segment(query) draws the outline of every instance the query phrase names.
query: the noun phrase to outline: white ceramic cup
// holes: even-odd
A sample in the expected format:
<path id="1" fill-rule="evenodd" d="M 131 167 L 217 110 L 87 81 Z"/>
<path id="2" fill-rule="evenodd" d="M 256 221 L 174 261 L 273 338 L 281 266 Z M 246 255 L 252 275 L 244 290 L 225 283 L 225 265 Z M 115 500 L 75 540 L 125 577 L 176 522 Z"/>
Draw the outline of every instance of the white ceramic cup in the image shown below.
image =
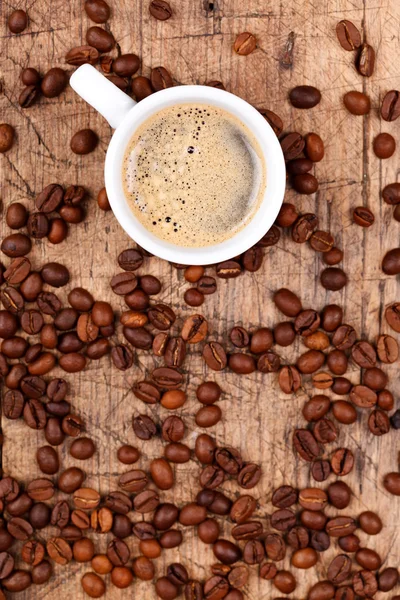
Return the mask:
<path id="1" fill-rule="evenodd" d="M 107 193 L 113 212 L 120 224 L 132 239 L 145 249 L 158 257 L 177 263 L 191 265 L 205 265 L 221 262 L 244 252 L 261 239 L 274 223 L 282 203 L 285 189 L 285 163 L 279 142 L 271 127 L 258 111 L 245 101 L 228 92 L 206 86 L 192 85 L 169 88 L 154 94 L 137 103 L 108 80 L 91 65 L 83 65 L 76 70 L 70 80 L 70 85 L 81 97 L 103 115 L 115 131 L 107 151 L 105 166 L 105 182 Z M 147 230 L 135 216 L 129 207 L 123 188 L 122 166 L 126 149 L 134 133 L 141 124 L 154 114 L 168 107 L 178 104 L 195 102 L 216 106 L 230 113 L 240 120 L 252 133 L 258 142 L 264 157 L 266 168 L 266 189 L 259 208 L 254 216 L 245 227 L 229 239 L 216 245 L 203 247 L 182 247 L 162 240 Z"/>

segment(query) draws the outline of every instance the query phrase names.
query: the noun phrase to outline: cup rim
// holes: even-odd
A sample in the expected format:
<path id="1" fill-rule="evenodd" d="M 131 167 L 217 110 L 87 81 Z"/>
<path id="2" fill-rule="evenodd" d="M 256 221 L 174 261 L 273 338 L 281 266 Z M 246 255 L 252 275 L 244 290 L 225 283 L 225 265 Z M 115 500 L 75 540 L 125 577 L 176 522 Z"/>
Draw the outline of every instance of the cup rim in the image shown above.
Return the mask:
<path id="1" fill-rule="evenodd" d="M 107 195 L 115 217 L 126 232 L 135 242 L 152 254 L 174 263 L 189 265 L 203 265 L 219 263 L 243 253 L 260 240 L 273 224 L 280 209 L 284 197 L 286 176 L 284 159 L 280 144 L 273 130 L 258 110 L 244 100 L 227 91 L 200 85 L 188 85 L 165 89 L 146 98 L 132 108 L 115 131 L 113 135 L 107 151 L 104 170 Z M 129 206 L 123 189 L 122 174 L 122 165 L 127 145 L 139 126 L 151 116 L 167 107 L 186 102 L 208 103 L 221 108 L 232 114 L 248 127 L 260 145 L 265 163 L 266 171 L 266 187 L 258 209 L 252 219 L 242 229 L 229 239 L 216 245 L 192 248 L 180 246 L 161 240 L 145 228 L 135 216 Z"/>

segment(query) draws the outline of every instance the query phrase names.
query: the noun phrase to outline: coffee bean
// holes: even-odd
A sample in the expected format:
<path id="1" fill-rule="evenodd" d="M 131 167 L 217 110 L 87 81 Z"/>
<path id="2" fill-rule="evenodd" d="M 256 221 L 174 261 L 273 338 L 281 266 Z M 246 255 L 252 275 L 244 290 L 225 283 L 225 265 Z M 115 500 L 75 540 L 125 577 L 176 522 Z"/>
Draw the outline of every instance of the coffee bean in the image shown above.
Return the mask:
<path id="1" fill-rule="evenodd" d="M 170 87 L 173 87 L 173 81 L 168 71 L 164 67 L 160 66 L 152 69 L 151 72 L 151 83 L 153 90 L 157 92 Z"/>
<path id="2" fill-rule="evenodd" d="M 105 0 L 86 0 L 84 7 L 86 13 L 91 20 L 97 23 L 105 23 L 109 19 L 110 15 L 110 8 Z"/>
<path id="3" fill-rule="evenodd" d="M 7 525 L 7 529 L 10 534 L 16 539 L 23 541 L 27 540 L 33 533 L 33 529 L 31 524 L 26 520 L 20 517 L 13 517 L 8 521 Z"/>
<path id="4" fill-rule="evenodd" d="M 293 180 L 293 186 L 296 191 L 301 194 L 309 195 L 315 193 L 318 188 L 318 180 L 310 173 L 300 175 L 296 175 Z"/>
<path id="5" fill-rule="evenodd" d="M 227 363 L 227 357 L 224 349 L 222 345 L 216 342 L 211 342 L 206 344 L 203 349 L 203 357 L 207 365 L 213 370 L 218 371 L 222 370 L 226 367 Z"/>
<path id="6" fill-rule="evenodd" d="M 358 71 L 362 76 L 369 77 L 373 74 L 375 65 L 375 52 L 373 48 L 367 43 L 363 43 L 360 50 L 357 60 L 356 66 Z"/>
<path id="7" fill-rule="evenodd" d="M 320 278 L 321 284 L 325 289 L 333 291 L 338 291 L 344 287 L 347 283 L 347 276 L 343 270 L 339 268 L 333 267 L 328 267 L 322 271 Z"/>
<path id="8" fill-rule="evenodd" d="M 273 130 L 275 134 L 279 137 L 283 130 L 283 122 L 281 118 L 277 114 L 272 111 L 263 108 L 259 108 L 258 110 L 268 123 Z"/>
<path id="9" fill-rule="evenodd" d="M 270 247 L 275 245 L 279 242 L 280 236 L 280 232 L 279 228 L 273 225 L 264 236 L 258 241 L 257 246 L 264 247 Z M 261 261 L 259 260 L 260 256 L 256 255 L 261 267 Z"/>
<path id="10" fill-rule="evenodd" d="M 371 412 L 368 421 L 368 425 L 370 430 L 374 435 L 379 436 L 383 435 L 389 432 L 390 428 L 390 422 L 388 417 L 386 413 L 379 409 Z"/>
<path id="11" fill-rule="evenodd" d="M 156 426 L 151 418 L 145 415 L 139 415 L 134 417 L 132 421 L 132 425 L 136 436 L 140 439 L 144 440 L 148 440 L 152 438 L 157 432 Z"/>
<path id="12" fill-rule="evenodd" d="M 36 456 L 37 461 L 40 469 L 43 473 L 48 474 L 54 474 L 58 472 L 59 468 L 59 460 L 58 455 L 54 448 L 50 446 L 45 446 L 38 448 Z"/>
<path id="13" fill-rule="evenodd" d="M 258 464 L 252 463 L 248 463 L 243 466 L 239 472 L 238 477 L 238 482 L 239 486 L 245 489 L 251 489 L 256 486 L 259 481 L 261 477 L 261 469 Z"/>
<path id="14" fill-rule="evenodd" d="M 255 362 L 253 357 L 245 354 L 239 353 L 234 353 L 229 356 L 229 362 L 228 360 L 229 368 L 234 372 L 240 374 L 249 374 L 255 371 L 256 367 Z"/>
<path id="15" fill-rule="evenodd" d="M 299 314 L 302 309 L 301 301 L 294 293 L 289 290 L 285 288 L 280 288 L 274 295 L 273 299 L 275 304 L 280 311 L 287 316 L 291 317 L 295 317 Z"/>
<path id="16" fill-rule="evenodd" d="M 22 33 L 26 28 L 28 24 L 28 15 L 24 10 L 20 9 L 19 10 L 15 10 L 9 15 L 7 23 L 10 31 L 15 34 Z"/>
<path id="17" fill-rule="evenodd" d="M 350 21 L 346 20 L 342 20 L 337 24 L 336 29 L 336 33 L 340 44 L 344 50 L 351 51 L 356 49 L 361 46 L 361 35 L 359 31 L 355 25 Z"/>
<path id="18" fill-rule="evenodd" d="M 292 226 L 299 216 L 295 206 L 290 203 L 283 203 L 277 217 L 276 222 L 280 227 L 288 227 Z M 300 158 L 296 160 L 301 160 Z"/>
<path id="19" fill-rule="evenodd" d="M 371 210 L 366 207 L 360 207 L 354 208 L 353 213 L 353 221 L 358 225 L 362 227 L 369 227 L 375 222 L 375 218 Z"/>
<path id="20" fill-rule="evenodd" d="M 131 77 L 139 68 L 140 64 L 140 60 L 138 56 L 134 54 L 123 54 L 114 60 L 112 66 L 113 71 L 119 76 L 124 77 Z"/>
<path id="21" fill-rule="evenodd" d="M 96 26 L 92 26 L 87 30 L 86 35 L 86 43 L 95 48 L 100 52 L 103 53 L 111 51 L 115 45 L 115 39 L 111 33 L 101 28 Z"/>
<path id="22" fill-rule="evenodd" d="M 298 157 L 303 151 L 305 147 L 305 141 L 303 137 L 299 133 L 295 132 L 291 132 L 286 135 L 280 142 L 283 154 L 286 161 L 292 160 Z"/>
<path id="23" fill-rule="evenodd" d="M 263 260 L 263 252 L 260 246 L 257 245 L 252 247 L 245 252 L 242 257 L 242 261 L 244 269 L 250 272 L 256 272 L 261 268 Z M 220 272 L 218 270 L 221 265 L 217 267 L 217 273 L 220 278 L 221 276 Z"/>
<path id="24" fill-rule="evenodd" d="M 303 86 L 298 86 L 292 89 L 289 94 L 289 98 L 292 105 L 297 108 L 303 109 L 307 109 L 315 107 L 319 103 L 321 99 L 321 94 L 319 90 L 315 87 L 306 85 L 301 85 Z"/>
<path id="25" fill-rule="evenodd" d="M 381 107 L 381 114 L 382 118 L 386 121 L 393 121 L 397 119 L 400 115 L 400 98 L 398 90 L 392 90 L 387 92 L 383 99 Z"/>
<path id="26" fill-rule="evenodd" d="M 30 252 L 31 248 L 31 242 L 29 238 L 24 234 L 18 233 L 8 235 L 4 238 L 1 244 L 1 251 L 10 258 L 14 258 L 24 256 Z"/>
<path id="27" fill-rule="evenodd" d="M 377 346 L 377 353 L 380 361 L 385 363 L 390 364 L 396 361 L 398 357 L 399 351 L 398 345 L 396 340 L 392 336 L 388 335 L 382 335 L 378 337 Z"/>
<path id="28" fill-rule="evenodd" d="M 369 96 L 363 93 L 356 91 L 351 91 L 346 93 L 343 97 L 343 101 L 345 106 L 350 113 L 354 115 L 364 115 L 369 114 L 371 105 Z"/>
<path id="29" fill-rule="evenodd" d="M 18 569 L 12 572 L 9 576 L 2 581 L 2 585 L 3 585 L 5 589 L 11 592 L 20 592 L 26 589 L 31 585 L 32 579 L 30 572 Z"/>
<path id="30" fill-rule="evenodd" d="M 164 0 L 152 0 L 149 5 L 149 11 L 152 16 L 156 19 L 162 21 L 168 20 L 172 15 L 172 10 L 168 2 Z"/>
<path id="31" fill-rule="evenodd" d="M 378 587 L 377 581 L 375 575 L 371 572 L 367 570 L 361 570 L 354 574 L 352 581 L 354 590 L 357 595 L 363 597 L 371 597 L 375 595 L 377 591 Z"/>
<path id="32" fill-rule="evenodd" d="M 387 322 L 392 329 L 397 332 L 400 332 L 400 303 L 394 303 L 386 308 L 385 313 L 385 317 Z"/>
<path id="33" fill-rule="evenodd" d="M 353 469 L 354 463 L 354 458 L 353 454 L 349 449 L 345 448 L 340 448 L 334 452 L 331 457 L 331 463 L 332 469 L 336 475 L 341 476 L 347 475 Z"/>
<path id="34" fill-rule="evenodd" d="M 70 49 L 65 56 L 65 62 L 70 65 L 75 66 L 80 66 L 84 64 L 89 64 L 94 65 L 98 62 L 99 56 L 99 52 L 93 46 L 86 45 L 75 47 Z"/>
<path id="35" fill-rule="evenodd" d="M 146 77 L 142 76 L 139 76 L 132 79 L 131 86 L 132 91 L 135 97 L 138 102 L 149 96 L 153 93 L 150 80 Z"/>
<path id="36" fill-rule="evenodd" d="M 57 67 L 55 68 L 51 68 L 45 75 L 42 80 L 41 85 L 41 90 L 43 94 L 46 98 L 53 98 L 60 95 L 64 90 L 68 82 L 68 77 L 67 73 L 62 69 Z"/>
<path id="37" fill-rule="evenodd" d="M 396 148 L 396 144 L 395 140 L 391 134 L 385 133 L 379 133 L 375 138 L 373 142 L 373 149 L 376 156 L 381 159 L 386 159 L 391 157 L 394 153 Z"/>
<path id="38" fill-rule="evenodd" d="M 333 247 L 332 249 L 325 253 L 323 255 L 322 259 L 324 263 L 331 266 L 340 263 L 343 259 L 343 251 L 337 247 Z"/>
<path id="39" fill-rule="evenodd" d="M 89 153 L 94 151 L 98 143 L 98 136 L 93 130 L 89 129 L 82 129 L 74 134 L 71 139 L 70 146 L 71 150 L 76 154 L 81 155 L 85 155 Z"/>
<path id="40" fill-rule="evenodd" d="M 257 41 L 254 35 L 248 32 L 243 32 L 238 35 L 235 40 L 233 47 L 234 51 L 239 55 L 246 56 L 252 53 L 256 49 L 257 45 Z"/>
<path id="41" fill-rule="evenodd" d="M 1 338 L 6 339 L 13 338 L 18 330 L 18 321 L 16 317 L 13 313 L 18 311 L 16 309 L 12 313 L 8 310 L 0 310 L 0 334 Z M 4 301 L 5 299 L 3 291 L 2 301 L 5 306 L 7 303 L 9 306 L 12 301 L 11 294 L 8 303 Z M 15 309 L 19 308 L 15 304 Z M 11 288 L 9 288 L 11 293 Z"/>
<path id="42" fill-rule="evenodd" d="M 81 580 L 81 584 L 83 589 L 89 597 L 94 598 L 98 598 L 104 595 L 106 590 L 106 586 L 102 578 L 94 573 L 90 572 L 86 572 L 83 576 Z"/>
<path id="43" fill-rule="evenodd" d="M 196 424 L 200 427 L 206 428 L 211 427 L 218 423 L 221 419 L 222 415 L 221 409 L 216 405 L 209 406 L 205 406 L 199 409 L 197 413 L 195 418 Z"/>
<path id="44" fill-rule="evenodd" d="M 292 239 L 297 243 L 304 243 L 309 240 L 318 226 L 318 219 L 315 214 L 311 213 L 307 213 L 298 217 L 292 227 Z M 296 176 L 296 178 L 313 177 L 308 174 Z M 313 186 L 312 180 L 310 180 Z"/>

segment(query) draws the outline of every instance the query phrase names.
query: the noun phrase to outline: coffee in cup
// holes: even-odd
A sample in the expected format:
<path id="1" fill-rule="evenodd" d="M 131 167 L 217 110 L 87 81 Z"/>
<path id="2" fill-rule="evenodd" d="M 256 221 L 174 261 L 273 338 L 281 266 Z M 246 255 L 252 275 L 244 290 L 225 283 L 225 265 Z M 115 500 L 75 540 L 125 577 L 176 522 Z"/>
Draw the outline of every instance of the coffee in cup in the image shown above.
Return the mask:
<path id="1" fill-rule="evenodd" d="M 266 184 L 266 167 L 260 146 L 251 131 L 235 116 L 220 107 L 199 103 L 186 103 L 171 106 L 157 112 L 138 127 L 128 144 L 123 163 L 122 173 L 124 190 L 130 209 L 145 228 L 160 239 L 182 247 L 201 247 L 217 245 L 233 237 L 254 218 L 264 196 Z"/>

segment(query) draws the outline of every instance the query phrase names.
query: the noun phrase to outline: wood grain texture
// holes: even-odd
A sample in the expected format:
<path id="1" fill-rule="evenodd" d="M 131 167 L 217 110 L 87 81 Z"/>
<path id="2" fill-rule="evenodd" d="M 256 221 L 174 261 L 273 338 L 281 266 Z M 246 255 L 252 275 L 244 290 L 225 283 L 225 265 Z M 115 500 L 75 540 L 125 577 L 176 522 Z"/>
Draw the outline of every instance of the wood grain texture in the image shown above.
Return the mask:
<path id="1" fill-rule="evenodd" d="M 345 307 L 345 321 L 353 325 L 362 337 L 375 341 L 379 333 L 390 332 L 382 316 L 385 305 L 399 299 L 399 281 L 382 275 L 379 262 L 388 249 L 399 246 L 399 224 L 392 219 L 392 209 L 380 200 L 381 187 L 398 179 L 398 155 L 381 162 L 372 154 L 372 140 L 379 131 L 389 131 L 399 140 L 400 122 L 384 123 L 377 112 L 385 91 L 400 88 L 398 58 L 400 14 L 399 0 L 323 0 L 319 2 L 269 0 L 216 0 L 209 12 L 202 0 L 171 0 L 175 15 L 168 22 L 157 22 L 148 14 L 148 0 L 113 0 L 110 26 L 122 52 L 137 52 L 143 59 L 142 73 L 148 75 L 151 67 L 164 65 L 179 84 L 199 83 L 220 78 L 229 90 L 258 107 L 270 108 L 282 115 L 286 130 L 317 131 L 325 141 L 326 158 L 314 167 L 321 186 L 315 197 L 298 196 L 288 189 L 287 200 L 294 202 L 301 212 L 316 211 L 322 229 L 329 229 L 345 252 L 344 265 L 350 283 L 340 292 L 326 292 L 318 283 L 323 261 L 308 245 L 296 246 L 286 233 L 267 253 L 261 271 L 246 274 L 234 281 L 219 281 L 218 293 L 208 297 L 201 311 L 210 321 L 211 339 L 221 339 L 235 323 L 251 329 L 283 320 L 271 301 L 272 292 L 283 285 L 300 294 L 304 305 L 319 309 L 332 301 Z M 0 2 L 3 93 L 0 97 L 1 121 L 15 125 L 18 138 L 12 150 L 0 156 L 3 207 L 17 200 L 32 208 L 35 195 L 49 182 L 83 184 L 90 192 L 85 223 L 71 227 L 68 241 L 55 248 L 44 241 L 35 242 L 31 258 L 35 267 L 54 259 L 66 264 L 73 275 L 68 289 L 80 285 L 89 289 L 97 299 L 109 300 L 118 311 L 124 307 L 109 290 L 109 280 L 118 269 L 115 257 L 131 243 L 110 213 L 104 214 L 96 207 L 95 196 L 103 184 L 103 163 L 111 132 L 107 124 L 69 89 L 56 100 L 43 99 L 23 112 L 18 105 L 21 69 L 27 66 L 38 67 L 42 73 L 52 66 L 63 66 L 66 50 L 84 42 L 86 29 L 91 25 L 82 8 L 83 0 L 31 0 L 15 3 L 8 0 Z M 184 365 L 189 400 L 181 411 L 187 424 L 186 442 L 193 447 L 197 432 L 193 418 L 198 407 L 193 390 L 206 378 L 218 381 L 223 389 L 223 419 L 214 429 L 218 442 L 238 446 L 244 457 L 261 463 L 264 475 L 254 492 L 259 501 L 258 516 L 268 528 L 267 516 L 271 511 L 271 490 L 284 482 L 303 486 L 310 483 L 308 466 L 294 457 L 291 446 L 291 430 L 302 423 L 301 406 L 313 392 L 309 383 L 293 398 L 281 394 L 274 376 L 257 374 L 241 377 L 230 373 L 216 374 L 207 370 L 195 346 Z M 158 362 L 146 353 L 137 352 L 134 367 L 124 375 L 112 368 L 109 357 L 90 364 L 85 372 L 69 379 L 71 404 L 85 420 L 88 434 L 96 441 L 97 453 L 82 466 L 87 473 L 86 483 L 104 493 L 117 488 L 118 477 L 125 469 L 116 459 L 116 450 L 123 443 L 133 443 L 143 451 L 139 466 L 147 471 L 149 459 L 162 453 L 161 441 L 138 444 L 131 427 L 132 413 L 144 412 L 159 420 L 166 417 L 166 410 L 141 404 L 129 389 Z M 383 473 L 397 468 L 398 441 L 395 432 L 378 439 L 366 431 L 367 414 L 362 414 L 357 424 L 341 429 L 338 443 L 356 451 L 356 469 L 345 479 L 355 493 L 348 512 L 355 515 L 367 508 L 381 513 L 385 526 L 380 536 L 370 538 L 361 532 L 362 543 L 382 553 L 385 566 L 397 566 L 400 561 L 400 501 L 382 489 Z M 20 421 L 1 420 L 6 442 L 3 449 L 3 471 L 23 480 L 40 475 L 35 460 L 36 447 L 45 443 L 43 433 L 30 430 Z M 353 65 L 354 54 L 341 50 L 335 35 L 335 24 L 344 17 L 354 22 L 377 51 L 376 74 L 370 79 L 360 78 Z M 164 574 L 165 565 L 180 559 L 188 568 L 192 577 L 208 578 L 208 566 L 215 562 L 212 551 L 197 540 L 195 530 L 186 530 L 180 550 L 166 551 L 156 563 L 157 576 Z M 158 275 L 164 284 L 159 299 L 175 306 L 179 317 L 173 329 L 178 333 L 183 319 L 194 311 L 182 303 L 186 285 L 182 273 L 158 259 L 147 259 L 140 272 Z M 79 579 L 89 566 L 55 567 L 56 574 L 45 587 L 33 588 L 15 598 L 37 599 L 84 598 Z M 161 494 L 164 501 L 188 502 L 197 490 L 198 463 L 193 461 L 175 468 L 177 484 L 172 491 Z M 310 84 L 321 88 L 323 101 L 311 111 L 300 111 L 289 106 L 287 92 L 297 84 Z M 335 544 L 309 572 L 295 572 L 299 585 L 293 597 L 304 598 L 311 584 L 326 577 L 327 565 L 338 550 Z M 83 127 L 93 127 L 102 140 L 93 154 L 78 158 L 68 149 L 72 134 Z M 341 97 L 352 88 L 369 93 L 374 108 L 367 117 L 354 117 L 344 110 Z M 244 592 L 246 600 L 265 600 L 277 595 L 269 582 L 260 581 L 255 568 Z M 9 34 L 5 19 L 15 7 L 26 7 L 30 16 L 30 27 L 19 36 Z M 231 48 L 237 33 L 248 30 L 258 37 L 258 49 L 248 57 L 235 56 Z M 130 594 L 139 599 L 156 599 L 154 587 L 138 583 L 126 593 L 108 585 L 107 598 L 118 599 Z M 351 209 L 362 204 L 372 208 L 377 222 L 367 231 L 352 224 Z M 385 370 L 391 377 L 390 389 L 398 395 L 400 381 L 398 363 Z M 59 449 L 63 469 L 76 463 L 69 454 L 69 440 Z M 291 362 L 303 349 L 299 341 L 281 356 Z M 104 550 L 108 536 L 96 536 L 96 551 Z M 294 44 L 291 67 L 286 68 L 288 42 Z M 227 483 L 223 489 L 234 498 L 239 489 Z M 129 539 L 133 557 L 138 553 L 137 540 Z M 354 368 L 350 376 L 357 383 L 359 370 Z M 2 218 L 1 237 L 8 231 Z M 227 535 L 231 526 L 224 522 L 223 530 Z"/>

